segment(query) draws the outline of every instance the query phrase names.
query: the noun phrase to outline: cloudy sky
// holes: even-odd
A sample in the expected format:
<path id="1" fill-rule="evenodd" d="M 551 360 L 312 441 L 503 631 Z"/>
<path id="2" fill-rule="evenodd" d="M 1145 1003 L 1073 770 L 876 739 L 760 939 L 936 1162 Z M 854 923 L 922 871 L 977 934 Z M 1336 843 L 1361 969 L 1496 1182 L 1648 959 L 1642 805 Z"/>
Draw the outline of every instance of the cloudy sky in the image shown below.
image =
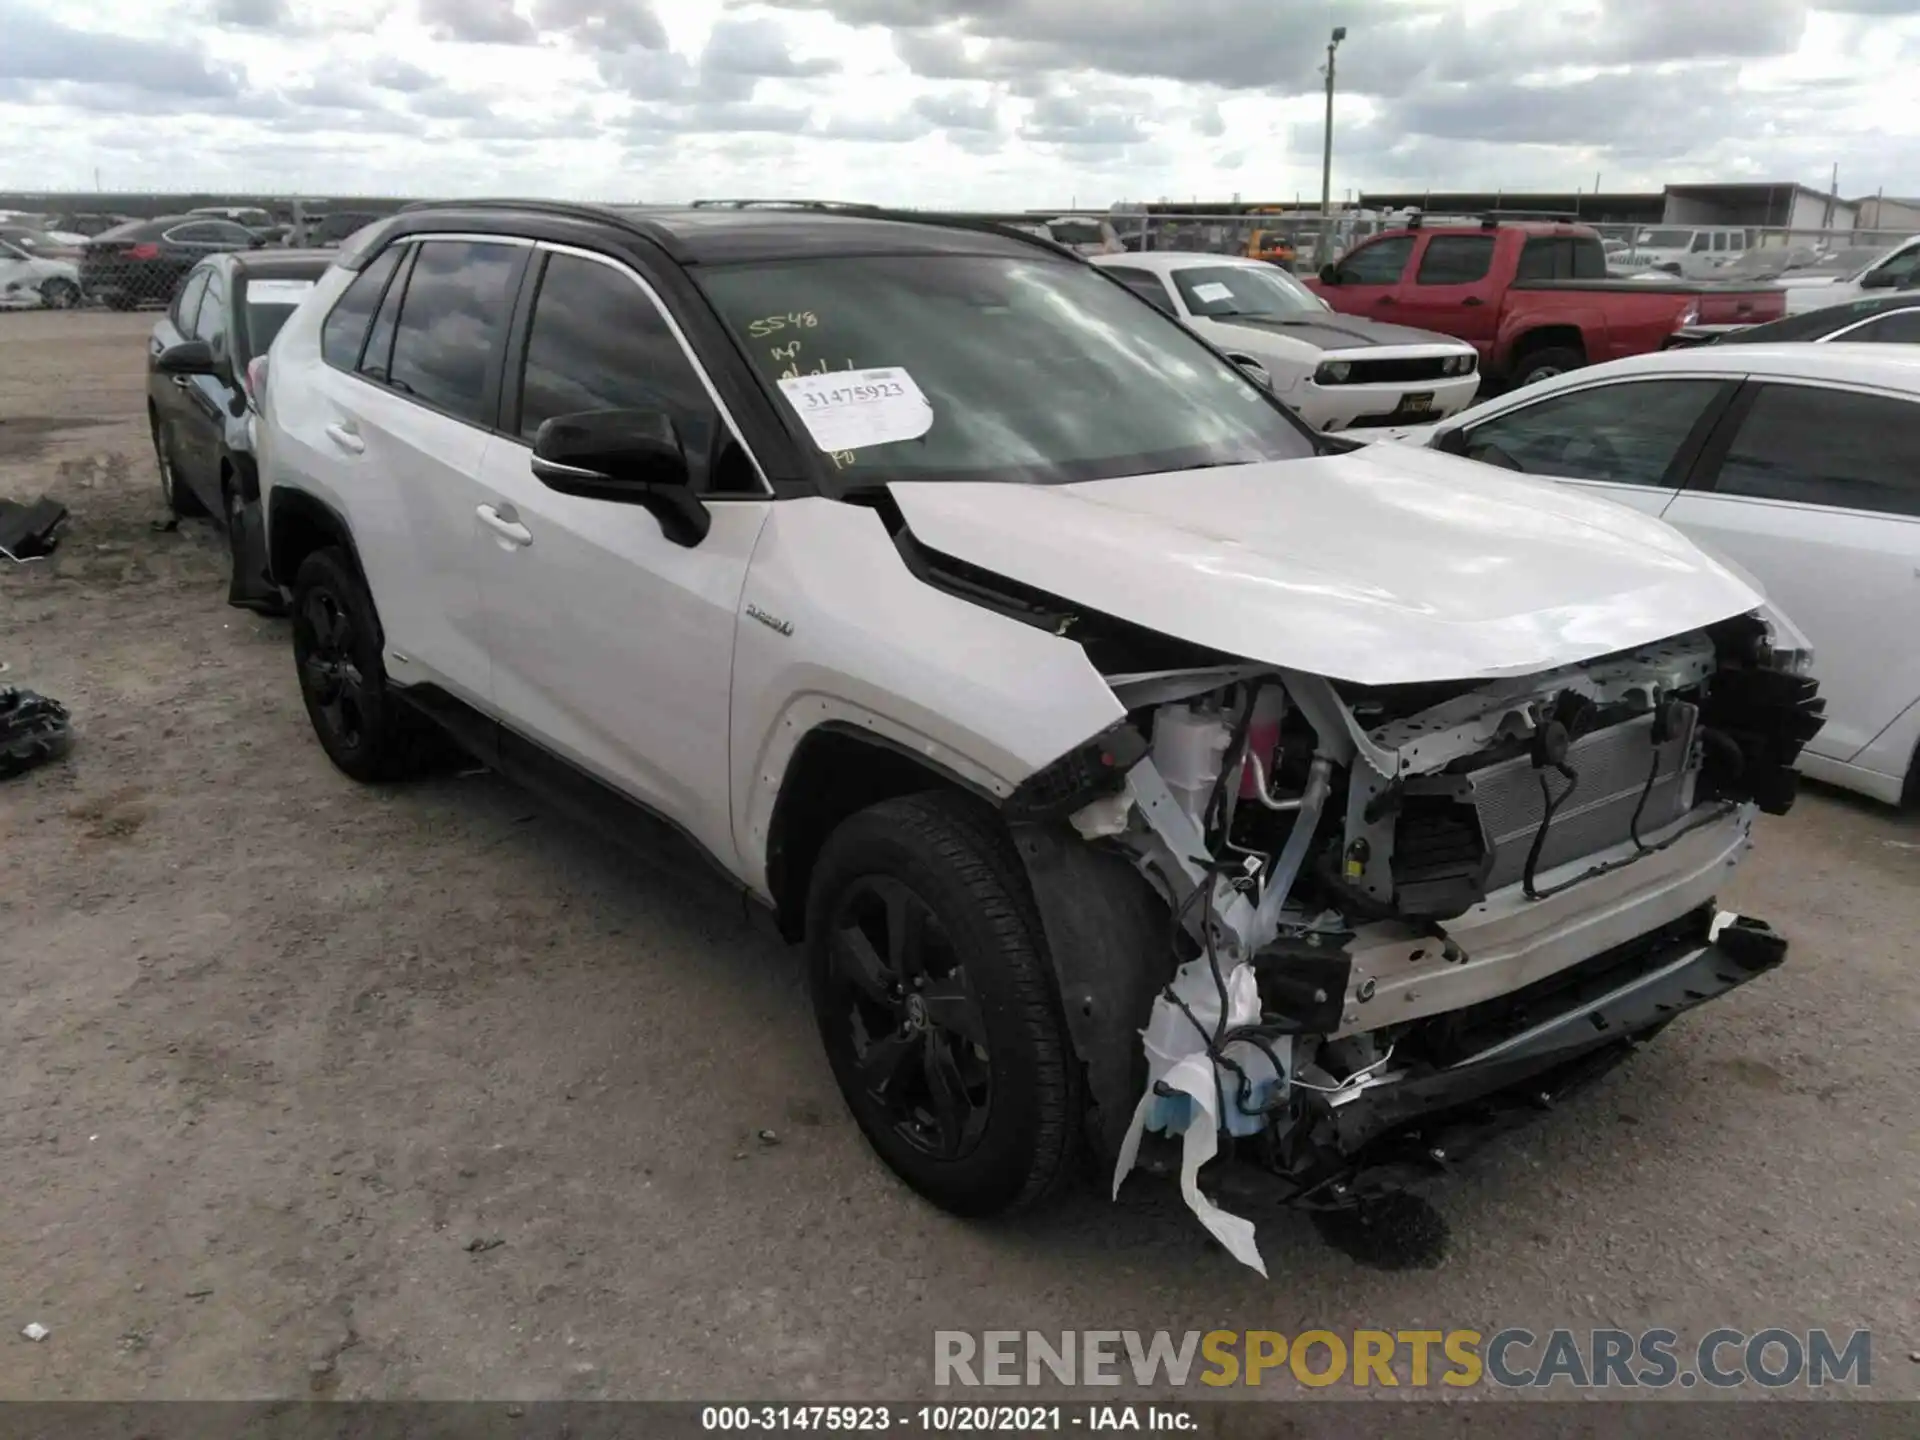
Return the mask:
<path id="1" fill-rule="evenodd" d="M 1318 196 L 1322 65 L 1329 28 L 1342 24 L 1334 185 L 1347 188 L 1650 187 L 1680 179 L 1825 180 L 1838 162 L 1843 193 L 1920 195 L 1920 0 L 794 0 L 0 0 L 0 187 L 210 189 L 411 194 L 514 193 L 652 201 L 735 194 L 806 194 L 907 204 L 1090 206 L 1126 199 Z"/>

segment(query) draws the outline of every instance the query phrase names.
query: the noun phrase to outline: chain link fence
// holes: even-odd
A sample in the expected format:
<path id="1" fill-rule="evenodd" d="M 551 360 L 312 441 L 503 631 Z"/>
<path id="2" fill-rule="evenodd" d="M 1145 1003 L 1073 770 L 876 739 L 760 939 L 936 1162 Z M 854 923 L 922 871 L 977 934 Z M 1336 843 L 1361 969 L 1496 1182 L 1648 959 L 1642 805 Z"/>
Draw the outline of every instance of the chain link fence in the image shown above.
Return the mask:
<path id="1" fill-rule="evenodd" d="M 269 199 L 183 208 L 183 202 L 203 197 L 111 197 L 143 212 L 0 209 L 0 309 L 103 307 L 127 309 L 165 305 L 196 261 L 218 251 L 283 247 L 335 247 L 356 230 L 407 203 L 398 198 L 340 203 Z M 1215 213 L 1140 209 L 1037 211 L 986 217 L 1024 225 L 1084 250 L 1187 251 L 1257 258 L 1310 274 L 1376 233 L 1405 226 L 1409 212 L 1339 210 L 1326 219 L 1313 207 L 1240 207 Z M 1854 274 L 1911 236 L 1898 230 L 1790 229 L 1742 226 L 1591 222 L 1567 215 L 1597 232 L 1606 244 L 1611 275 L 1678 274 L 1689 278 L 1758 281 L 1801 270 Z M 1445 216 L 1425 215 L 1425 223 L 1480 223 L 1479 215 Z"/>
<path id="2" fill-rule="evenodd" d="M 190 208 L 177 202 L 201 197 L 145 196 L 129 204 L 144 213 L 109 210 L 0 208 L 0 309 L 70 309 L 91 306 L 123 310 L 167 305 L 187 271 L 208 255 L 232 251 L 337 247 L 348 235 L 406 203 L 398 199 L 343 208 L 301 200 L 207 205 Z"/>

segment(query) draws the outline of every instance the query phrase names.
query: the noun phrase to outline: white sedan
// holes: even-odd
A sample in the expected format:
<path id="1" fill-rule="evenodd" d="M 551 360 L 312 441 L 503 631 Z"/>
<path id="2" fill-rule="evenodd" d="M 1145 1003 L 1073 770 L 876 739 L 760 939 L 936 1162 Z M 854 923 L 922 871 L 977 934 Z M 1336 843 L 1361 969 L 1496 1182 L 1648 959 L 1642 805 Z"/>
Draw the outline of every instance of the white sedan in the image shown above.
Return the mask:
<path id="1" fill-rule="evenodd" d="M 1335 312 L 1289 273 L 1266 261 L 1204 253 L 1149 252 L 1092 257 L 1093 262 L 1240 362 L 1265 371 L 1276 394 L 1315 429 L 1341 431 L 1443 418 L 1469 406 L 1478 388 L 1477 354 L 1471 345 L 1447 336 Z"/>
<path id="2" fill-rule="evenodd" d="M 1895 804 L 1920 798 L 1920 346 L 1832 343 L 1818 345 L 1724 345 L 1664 352 L 1584 368 L 1475 407 L 1448 423 L 1381 432 L 1376 438 L 1426 446 L 1572 485 L 1660 517 L 1756 579 L 1812 642 L 1827 722 L 1800 757 L 1801 771 Z"/>

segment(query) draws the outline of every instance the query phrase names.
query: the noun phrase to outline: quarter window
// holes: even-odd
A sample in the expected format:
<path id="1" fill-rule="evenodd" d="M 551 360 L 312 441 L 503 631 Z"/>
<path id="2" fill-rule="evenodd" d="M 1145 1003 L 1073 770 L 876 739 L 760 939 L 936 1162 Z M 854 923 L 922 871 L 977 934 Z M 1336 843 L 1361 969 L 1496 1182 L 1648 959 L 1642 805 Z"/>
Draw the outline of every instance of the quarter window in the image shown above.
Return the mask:
<path id="1" fill-rule="evenodd" d="M 1808 386 L 1767 385 L 1760 388 L 1722 464 L 1714 487 L 1719 493 L 1920 517 L 1920 405 L 1904 399 Z"/>
<path id="2" fill-rule="evenodd" d="M 224 285 L 217 275 L 209 273 L 206 293 L 192 327 L 192 337 L 206 342 L 218 351 L 226 342 L 225 304 Z"/>
<path id="3" fill-rule="evenodd" d="M 173 319 L 176 328 L 183 337 L 191 337 L 201 303 L 207 287 L 210 272 L 204 269 L 190 273 L 175 299 L 173 306 Z"/>
<path id="4" fill-rule="evenodd" d="M 1469 284 L 1484 279 L 1490 271 L 1495 245 L 1493 236 L 1440 236 L 1430 238 L 1418 269 L 1416 283 L 1423 285 Z"/>
<path id="5" fill-rule="evenodd" d="M 400 249 L 394 246 L 377 255 L 345 289 L 322 326 L 321 345 L 324 362 L 337 368 L 352 370 L 358 364 L 370 321 L 400 257 Z"/>
<path id="6" fill-rule="evenodd" d="M 488 382 L 496 349 L 506 326 L 522 251 L 515 246 L 467 241 L 430 241 L 420 244 L 409 276 L 394 335 L 389 381 L 393 387 L 459 419 L 478 424 L 492 423 L 486 409 Z"/>
<path id="7" fill-rule="evenodd" d="M 718 416 L 691 360 L 655 304 L 629 273 L 610 265 L 565 254 L 550 255 L 537 295 L 527 340 L 518 430 L 530 442 L 544 421 L 557 416 L 608 409 L 664 410 L 673 422 L 694 469 L 695 485 L 703 484 L 701 470 L 714 445 Z M 753 487 L 751 475 L 728 475 L 723 488 Z"/>
<path id="8" fill-rule="evenodd" d="M 1341 284 L 1392 284 L 1398 282 L 1410 257 L 1414 242 L 1410 235 L 1377 241 L 1354 251 L 1339 263 L 1337 270 Z"/>
<path id="9" fill-rule="evenodd" d="M 1465 433 L 1466 455 L 1530 474 L 1651 486 L 1676 486 L 1679 480 L 1668 473 L 1680 448 L 1724 385 L 1720 380 L 1640 381 L 1590 388 L 1547 399 L 1477 425 Z"/>

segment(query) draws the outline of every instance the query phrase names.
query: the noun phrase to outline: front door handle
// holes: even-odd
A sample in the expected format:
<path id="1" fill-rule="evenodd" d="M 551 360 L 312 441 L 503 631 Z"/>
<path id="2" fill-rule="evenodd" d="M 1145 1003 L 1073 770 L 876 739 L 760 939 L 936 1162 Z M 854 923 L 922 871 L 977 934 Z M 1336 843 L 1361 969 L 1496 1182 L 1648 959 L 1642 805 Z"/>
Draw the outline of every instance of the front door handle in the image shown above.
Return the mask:
<path id="1" fill-rule="evenodd" d="M 1484 305 L 1485 301 L 1479 297 L 1474 296 L 1470 296 L 1463 299 L 1461 302 L 1463 306 L 1476 307 Z"/>
<path id="2" fill-rule="evenodd" d="M 1381 297 L 1376 303 L 1380 305 L 1389 305 L 1397 303 L 1394 296 L 1390 295 L 1386 295 Z"/>
<path id="3" fill-rule="evenodd" d="M 504 541 L 519 547 L 529 546 L 533 539 L 532 531 L 512 517 L 511 508 L 505 513 L 488 504 L 483 504 L 477 507 L 476 513 L 481 522 L 496 533 Z"/>
<path id="4" fill-rule="evenodd" d="M 365 442 L 357 433 L 345 425 L 336 422 L 328 424 L 325 428 L 326 435 L 343 449 L 355 454 L 364 453 Z"/>
<path id="5" fill-rule="evenodd" d="M 190 384 L 189 376 L 181 375 L 175 375 L 170 377 L 172 383 L 176 388 L 185 389 L 189 388 Z"/>

